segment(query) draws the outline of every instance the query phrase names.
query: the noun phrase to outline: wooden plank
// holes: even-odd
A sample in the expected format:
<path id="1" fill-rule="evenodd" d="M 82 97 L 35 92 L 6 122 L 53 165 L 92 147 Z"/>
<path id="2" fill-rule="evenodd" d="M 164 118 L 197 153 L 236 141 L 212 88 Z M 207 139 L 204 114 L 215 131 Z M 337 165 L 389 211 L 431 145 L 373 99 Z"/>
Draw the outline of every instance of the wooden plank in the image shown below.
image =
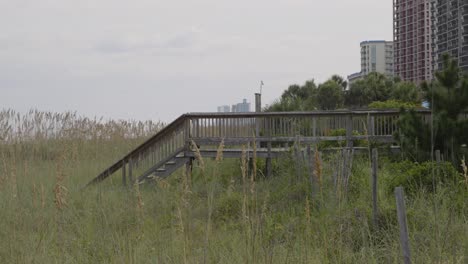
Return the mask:
<path id="1" fill-rule="evenodd" d="M 369 114 L 373 115 L 386 116 L 399 115 L 399 109 L 391 109 L 389 110 L 338 110 L 316 111 L 292 112 L 254 112 L 234 113 L 236 112 L 228 113 L 192 113 L 186 114 L 180 117 L 192 117 L 190 118 L 198 117 L 205 118 L 222 117 L 226 117 L 233 118 L 231 117 L 244 118 L 253 118 L 259 116 L 285 116 L 289 117 L 312 116 L 345 116 L 351 114 L 356 115 L 360 115 L 365 116 Z M 422 109 L 417 109 L 416 112 L 422 116 L 430 115 L 430 110 Z"/>
<path id="2" fill-rule="evenodd" d="M 288 152 L 289 151 L 284 148 L 278 149 L 274 149 L 272 148 L 270 153 L 268 153 L 268 148 L 264 148 L 257 150 L 257 157 L 260 158 L 267 158 L 269 155 L 271 158 L 275 158 L 280 156 L 284 153 Z M 240 158 L 242 153 L 242 149 L 232 149 L 228 150 L 224 150 L 223 153 L 223 157 L 226 158 Z M 216 157 L 217 153 L 217 149 L 202 149 L 204 150 L 200 150 L 201 155 L 204 157 L 213 158 L 211 157 Z M 185 151 L 184 154 L 187 157 L 195 157 L 195 152 L 191 151 Z M 253 156 L 253 151 L 251 148 L 250 150 L 246 150 L 246 152 L 250 158 Z"/>
<path id="3" fill-rule="evenodd" d="M 400 233 L 400 242 L 401 248 L 403 255 L 403 260 L 405 264 L 410 264 L 411 262 L 410 246 L 409 241 L 409 236 L 407 224 L 406 210 L 405 206 L 404 197 L 404 192 L 403 187 L 396 187 L 395 192 L 397 211 L 397 216 L 399 225 Z"/>
<path id="4" fill-rule="evenodd" d="M 312 137 L 306 137 L 300 136 L 298 137 L 274 137 L 270 138 L 266 137 L 262 137 L 256 138 L 257 141 L 262 142 L 266 142 L 270 141 L 275 142 L 294 142 L 297 138 L 303 143 L 317 143 L 321 141 L 346 141 L 346 136 L 334 136 Z M 225 143 L 226 145 L 239 144 L 250 142 L 254 139 L 251 137 L 241 137 L 237 138 L 224 138 Z M 193 138 L 196 142 L 202 145 L 209 144 L 217 144 L 221 142 L 222 138 L 216 137 L 210 138 Z M 374 136 L 369 138 L 377 142 L 388 143 L 394 142 L 393 136 Z M 351 139 L 356 140 L 366 139 L 366 136 L 352 136 Z"/>

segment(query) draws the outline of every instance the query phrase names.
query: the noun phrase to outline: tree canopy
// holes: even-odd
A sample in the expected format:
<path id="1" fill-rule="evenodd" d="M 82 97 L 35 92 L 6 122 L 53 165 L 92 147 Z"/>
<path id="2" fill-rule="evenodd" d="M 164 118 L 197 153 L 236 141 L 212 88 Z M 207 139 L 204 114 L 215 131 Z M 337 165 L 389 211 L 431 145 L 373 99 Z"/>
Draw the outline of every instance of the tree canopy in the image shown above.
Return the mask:
<path id="1" fill-rule="evenodd" d="M 291 85 L 282 93 L 281 97 L 268 107 L 265 111 L 308 111 L 321 109 L 322 110 L 331 110 L 339 108 L 368 108 L 372 102 L 372 107 L 380 106 L 403 107 L 410 105 L 417 106 L 421 104 L 422 93 L 420 88 L 413 84 L 408 82 L 402 82 L 397 78 L 392 78 L 380 73 L 374 72 L 369 74 L 362 79 L 354 82 L 348 87 L 348 82 L 342 77 L 338 75 L 333 75 L 323 83 L 317 85 L 313 79 L 307 81 L 302 85 L 295 84 Z"/>
<path id="2" fill-rule="evenodd" d="M 343 92 L 342 91 L 342 87 L 339 83 L 332 79 L 331 79 L 318 86 L 318 92 L 317 97 L 318 105 L 321 110 L 333 110 L 342 107 L 344 100 Z"/>
<path id="3" fill-rule="evenodd" d="M 400 132 L 395 137 L 401 142 L 405 152 L 417 157 L 419 155 L 418 151 L 422 150 L 426 153 L 431 153 L 432 148 L 440 150 L 455 163 L 461 154 L 461 145 L 468 143 L 468 121 L 463 118 L 463 113 L 468 110 L 468 77 L 463 75 L 456 62 L 445 54 L 443 57 L 443 70 L 435 73 L 435 80 L 429 83 L 423 83 L 421 87 L 425 95 L 425 100 L 430 102 L 430 108 L 433 113 L 433 125 L 423 122 L 419 116 L 413 111 L 404 111 L 401 116 L 399 123 Z"/>

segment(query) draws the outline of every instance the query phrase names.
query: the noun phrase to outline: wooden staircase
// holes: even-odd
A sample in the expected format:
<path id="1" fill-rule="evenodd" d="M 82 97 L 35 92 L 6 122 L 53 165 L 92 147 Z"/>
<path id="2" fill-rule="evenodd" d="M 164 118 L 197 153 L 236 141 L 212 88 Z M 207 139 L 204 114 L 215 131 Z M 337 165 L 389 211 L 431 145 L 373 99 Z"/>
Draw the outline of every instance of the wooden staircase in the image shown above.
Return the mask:
<path id="1" fill-rule="evenodd" d="M 170 159 L 160 166 L 156 166 L 153 168 L 144 173 L 139 177 L 138 178 L 138 182 L 142 182 L 146 179 L 154 177 L 159 177 L 164 178 L 170 175 L 178 169 L 189 162 L 190 162 L 191 157 L 186 157 L 184 153 L 182 152 L 180 153 L 179 153 L 174 156 L 170 157 Z"/>
<path id="2" fill-rule="evenodd" d="M 185 164 L 190 164 L 195 155 L 191 145 L 192 141 L 201 146 L 218 145 L 222 140 L 226 147 L 223 152 L 224 157 L 238 158 L 243 154 L 238 146 L 254 143 L 263 148 L 257 148 L 257 157 L 270 159 L 286 151 L 294 144 L 315 144 L 321 141 L 346 141 L 346 147 L 353 147 L 353 142 L 357 140 L 367 140 L 373 142 L 393 142 L 393 134 L 398 130 L 397 121 L 399 117 L 399 110 L 369 111 L 360 111 L 338 110 L 332 111 L 298 112 L 277 112 L 221 113 L 192 113 L 182 115 L 155 135 L 107 168 L 90 181 L 87 186 L 103 181 L 117 171 L 121 171 L 123 183 L 139 183 L 151 178 L 168 176 Z M 430 122 L 430 110 L 416 110 L 425 122 Z M 201 148 L 202 155 L 212 157 L 216 155 L 216 149 Z M 334 136 L 331 131 L 345 131 L 344 135 Z M 251 155 L 253 150 L 251 148 L 247 150 Z"/>

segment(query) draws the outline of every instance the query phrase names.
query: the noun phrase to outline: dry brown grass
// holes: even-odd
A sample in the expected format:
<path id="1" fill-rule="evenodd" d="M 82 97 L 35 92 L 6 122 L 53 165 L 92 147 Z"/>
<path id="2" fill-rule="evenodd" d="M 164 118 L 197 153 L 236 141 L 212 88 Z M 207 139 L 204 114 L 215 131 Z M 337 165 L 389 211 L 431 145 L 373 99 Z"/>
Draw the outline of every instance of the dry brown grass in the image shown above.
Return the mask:
<path id="1" fill-rule="evenodd" d="M 35 110 L 31 110 L 26 113 L 22 113 L 9 109 L 4 109 L 0 111 L 0 141 L 7 142 L 41 141 L 49 139 L 85 139 L 90 140 L 105 139 L 144 138 L 154 134 L 162 128 L 164 124 L 160 122 L 148 121 L 143 122 L 131 120 L 106 120 L 102 117 L 97 117 L 91 118 L 80 116 L 75 112 L 54 113 L 50 112 Z"/>
<path id="2" fill-rule="evenodd" d="M 196 143 L 192 140 L 191 143 L 191 145 L 195 152 L 195 159 L 197 160 L 198 164 L 198 166 L 201 170 L 203 175 L 204 175 L 205 169 L 205 164 L 203 158 L 199 149 Z"/>
<path id="3" fill-rule="evenodd" d="M 134 185 L 134 189 L 136 200 L 136 209 L 141 218 L 143 218 L 143 217 L 144 209 L 143 211 L 144 204 L 141 192 L 140 191 L 139 185 L 140 185 L 137 181 Z"/>

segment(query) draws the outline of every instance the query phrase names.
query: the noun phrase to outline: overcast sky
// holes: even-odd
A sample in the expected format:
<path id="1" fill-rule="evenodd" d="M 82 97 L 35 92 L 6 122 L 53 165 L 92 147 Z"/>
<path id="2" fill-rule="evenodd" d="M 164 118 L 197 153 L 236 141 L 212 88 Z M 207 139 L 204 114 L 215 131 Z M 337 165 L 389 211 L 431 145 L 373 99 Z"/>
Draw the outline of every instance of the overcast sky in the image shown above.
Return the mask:
<path id="1" fill-rule="evenodd" d="M 169 121 L 186 112 L 214 112 L 219 105 L 238 103 L 244 98 L 253 101 L 253 94 L 259 90 L 260 79 L 264 81 L 263 104 L 269 104 L 290 84 L 301 84 L 310 78 L 322 82 L 335 73 L 344 76 L 360 70 L 360 41 L 376 39 L 392 40 L 392 0 L 386 0 L 192 0 L 9 0 L 0 0 L 0 108 L 11 108 L 18 111 L 25 111 L 31 108 L 57 112 L 72 110 L 87 116 L 103 116 L 108 118 Z"/>

